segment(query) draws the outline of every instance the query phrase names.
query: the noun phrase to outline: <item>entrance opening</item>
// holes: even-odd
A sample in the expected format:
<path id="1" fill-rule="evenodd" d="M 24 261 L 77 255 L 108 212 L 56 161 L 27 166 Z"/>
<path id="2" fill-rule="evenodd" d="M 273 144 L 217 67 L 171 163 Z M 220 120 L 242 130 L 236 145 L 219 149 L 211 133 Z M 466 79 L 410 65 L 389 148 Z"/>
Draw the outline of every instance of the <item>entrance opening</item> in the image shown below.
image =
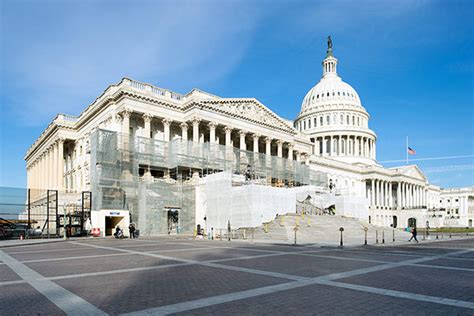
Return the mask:
<path id="1" fill-rule="evenodd" d="M 125 230 L 127 228 L 122 226 L 124 225 L 120 225 L 124 217 L 122 216 L 106 216 L 105 221 L 105 230 L 106 236 L 112 236 L 115 231 L 115 228 L 118 224 L 122 230 Z"/>
<path id="2" fill-rule="evenodd" d="M 408 227 L 416 227 L 416 218 L 409 218 L 408 221 Z"/>
<path id="3" fill-rule="evenodd" d="M 393 228 L 397 228 L 397 216 L 393 216 Z"/>
<path id="4" fill-rule="evenodd" d="M 168 234 L 175 234 L 179 233 L 179 211 L 177 210 L 168 210 L 167 213 L 168 230 Z"/>

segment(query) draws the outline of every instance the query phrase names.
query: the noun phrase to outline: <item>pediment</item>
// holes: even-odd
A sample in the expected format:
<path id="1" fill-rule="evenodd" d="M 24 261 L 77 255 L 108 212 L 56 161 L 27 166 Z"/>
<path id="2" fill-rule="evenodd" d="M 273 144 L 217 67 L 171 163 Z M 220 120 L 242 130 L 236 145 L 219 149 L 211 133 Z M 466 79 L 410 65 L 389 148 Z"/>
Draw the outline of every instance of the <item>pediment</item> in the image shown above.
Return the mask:
<path id="1" fill-rule="evenodd" d="M 413 165 L 414 166 L 409 166 L 405 167 L 400 170 L 402 175 L 409 177 L 418 179 L 424 181 L 426 181 L 426 177 L 425 176 L 422 172 L 417 166 Z"/>
<path id="2" fill-rule="evenodd" d="M 222 99 L 218 100 L 204 100 L 199 103 L 214 111 L 219 112 L 257 124 L 278 129 L 292 134 L 296 134 L 296 130 L 287 122 L 269 109 L 257 100 L 255 99 Z"/>

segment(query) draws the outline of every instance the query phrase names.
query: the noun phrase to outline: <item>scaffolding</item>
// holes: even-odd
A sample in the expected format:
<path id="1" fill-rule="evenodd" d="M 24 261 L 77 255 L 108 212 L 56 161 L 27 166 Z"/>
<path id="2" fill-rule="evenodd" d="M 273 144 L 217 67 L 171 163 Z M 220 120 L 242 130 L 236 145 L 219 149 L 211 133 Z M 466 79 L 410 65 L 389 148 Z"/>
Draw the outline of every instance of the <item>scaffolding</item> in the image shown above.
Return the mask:
<path id="1" fill-rule="evenodd" d="M 108 209 L 129 210 L 132 222 L 137 222 L 142 234 L 161 234 L 172 233 L 169 215 L 170 209 L 179 212 L 179 219 L 174 233 L 192 233 L 195 225 L 195 191 L 200 179 L 214 173 L 227 172 L 233 175 L 240 175 L 248 183 L 279 187 L 291 187 L 307 185 L 324 186 L 327 179 L 324 173 L 313 171 L 306 165 L 300 162 L 213 143 L 197 143 L 177 138 L 168 142 L 140 137 L 133 137 L 108 130 L 98 129 L 91 136 L 91 190 L 94 197 L 92 210 Z"/>

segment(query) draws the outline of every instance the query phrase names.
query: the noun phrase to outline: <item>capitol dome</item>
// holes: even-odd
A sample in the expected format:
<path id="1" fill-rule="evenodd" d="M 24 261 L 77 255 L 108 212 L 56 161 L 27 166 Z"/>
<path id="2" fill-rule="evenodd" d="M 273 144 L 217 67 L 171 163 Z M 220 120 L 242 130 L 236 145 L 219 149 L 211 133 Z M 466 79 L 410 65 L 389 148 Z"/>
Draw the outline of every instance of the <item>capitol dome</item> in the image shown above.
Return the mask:
<path id="1" fill-rule="evenodd" d="M 308 92 L 304 98 L 301 106 L 301 110 L 294 124 L 296 129 L 309 136 L 314 145 L 314 155 L 326 156 L 350 163 L 374 164 L 376 159 L 375 148 L 376 134 L 368 127 L 369 115 L 363 106 L 356 90 L 350 85 L 344 82 L 337 74 L 337 59 L 333 56 L 332 40 L 328 36 L 328 48 L 326 56 L 322 63 L 323 73 L 319 82 L 312 88 Z"/>

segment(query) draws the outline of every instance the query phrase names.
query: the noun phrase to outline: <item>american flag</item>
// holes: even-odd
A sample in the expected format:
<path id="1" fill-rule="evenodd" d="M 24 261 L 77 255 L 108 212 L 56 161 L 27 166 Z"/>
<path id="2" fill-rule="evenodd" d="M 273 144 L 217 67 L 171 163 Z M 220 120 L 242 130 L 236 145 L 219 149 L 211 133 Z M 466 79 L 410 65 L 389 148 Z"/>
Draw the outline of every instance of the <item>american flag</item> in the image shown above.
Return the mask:
<path id="1" fill-rule="evenodd" d="M 408 154 L 413 155 L 417 154 L 416 153 L 416 151 L 410 147 L 408 147 L 407 151 L 408 149 Z"/>

